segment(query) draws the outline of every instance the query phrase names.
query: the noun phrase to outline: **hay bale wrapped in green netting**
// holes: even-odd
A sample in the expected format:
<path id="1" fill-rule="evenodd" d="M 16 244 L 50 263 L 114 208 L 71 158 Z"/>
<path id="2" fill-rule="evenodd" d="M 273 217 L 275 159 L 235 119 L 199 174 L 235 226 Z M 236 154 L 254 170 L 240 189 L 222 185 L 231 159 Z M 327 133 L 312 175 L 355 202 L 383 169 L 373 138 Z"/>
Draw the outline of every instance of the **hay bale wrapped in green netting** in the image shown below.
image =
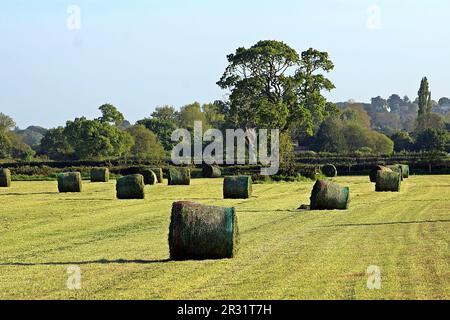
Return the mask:
<path id="1" fill-rule="evenodd" d="M 395 165 L 391 165 L 385 166 L 395 172 L 399 173 L 400 175 L 401 181 L 403 181 L 403 168 L 402 166 L 398 164 L 393 164 Z"/>
<path id="2" fill-rule="evenodd" d="M 323 174 L 327 177 L 337 177 L 338 173 L 336 167 L 332 164 L 328 164 L 324 166 L 323 166 L 321 170 Z"/>
<path id="3" fill-rule="evenodd" d="M 173 203 L 169 231 L 169 241 L 170 257 L 172 260 L 205 259 L 218 259 L 231 258 L 235 256 L 237 249 L 239 233 L 236 214 L 234 208 L 217 207 L 198 204 L 191 202 L 182 201 Z"/>
<path id="4" fill-rule="evenodd" d="M 141 173 L 144 179 L 144 184 L 147 185 L 154 185 L 158 183 L 157 177 L 153 170 L 147 169 L 145 169 L 141 171 Z"/>
<path id="5" fill-rule="evenodd" d="M 117 180 L 116 185 L 116 194 L 118 199 L 145 199 L 144 182 L 144 177 L 140 174 L 131 175 L 125 176 Z"/>
<path id="6" fill-rule="evenodd" d="M 402 168 L 402 177 L 407 179 L 408 177 L 409 179 L 410 172 L 409 165 L 401 164 L 400 165 Z"/>
<path id="7" fill-rule="evenodd" d="M 170 167 L 168 173 L 168 184 L 171 185 L 190 185 L 190 181 L 191 177 L 190 170 L 189 168 L 181 167 Z"/>
<path id="8" fill-rule="evenodd" d="M 163 183 L 163 172 L 162 168 L 152 167 L 148 168 L 148 169 L 152 170 L 155 174 L 157 178 L 157 182 L 159 183 Z"/>
<path id="9" fill-rule="evenodd" d="M 224 178 L 223 187 L 223 193 L 224 199 L 246 199 L 251 197 L 252 193 L 252 178 L 249 176 L 229 176 Z"/>
<path id="10" fill-rule="evenodd" d="M 110 173 L 108 168 L 92 168 L 90 174 L 91 182 L 109 182 L 109 179 Z"/>
<path id="11" fill-rule="evenodd" d="M 349 187 L 343 187 L 333 182 L 324 180 L 318 180 L 315 184 L 312 191 L 310 199 L 310 206 L 311 210 L 344 210 L 348 209 L 350 200 L 350 196 Z"/>
<path id="12" fill-rule="evenodd" d="M 377 165 L 371 170 L 369 175 L 371 183 L 376 183 L 377 173 L 379 171 L 385 171 L 392 172 L 392 170 L 391 169 L 381 165 Z"/>
<path id="13" fill-rule="evenodd" d="M 9 169 L 0 168 L 0 187 L 10 187 L 11 185 L 11 173 Z"/>
<path id="14" fill-rule="evenodd" d="M 376 192 L 400 192 L 401 182 L 401 173 L 392 171 L 391 172 L 387 171 L 378 171 L 377 173 L 376 184 Z"/>
<path id="15" fill-rule="evenodd" d="M 202 176 L 205 178 L 220 178 L 222 174 L 221 171 L 221 169 L 217 166 L 215 166 L 207 164 L 203 164 L 202 169 Z"/>
<path id="16" fill-rule="evenodd" d="M 82 190 L 82 182 L 81 173 L 79 172 L 69 172 L 65 173 L 61 173 L 57 175 L 58 187 L 59 192 L 62 193 L 72 193 L 81 192 Z"/>

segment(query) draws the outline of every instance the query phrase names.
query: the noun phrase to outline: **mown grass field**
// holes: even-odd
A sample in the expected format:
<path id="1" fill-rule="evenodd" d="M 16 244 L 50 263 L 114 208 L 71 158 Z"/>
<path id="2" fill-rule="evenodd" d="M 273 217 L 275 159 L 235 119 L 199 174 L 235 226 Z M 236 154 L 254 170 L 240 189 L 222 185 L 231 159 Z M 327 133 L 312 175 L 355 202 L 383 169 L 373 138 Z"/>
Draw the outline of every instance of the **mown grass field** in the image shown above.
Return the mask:
<path id="1" fill-rule="evenodd" d="M 350 187 L 352 200 L 350 210 L 318 212 L 295 210 L 301 203 L 308 203 L 313 183 L 287 183 L 254 185 L 254 197 L 248 200 L 222 200 L 222 179 L 194 180 L 190 187 L 158 185 L 146 189 L 146 200 L 119 201 L 115 199 L 115 181 L 105 184 L 92 184 L 85 181 L 83 194 L 58 194 L 55 182 L 15 182 L 10 189 L 0 189 L 0 299 L 366 299 L 450 299 L 450 176 L 414 176 L 404 182 L 402 193 L 376 193 L 366 177 L 342 177 L 334 180 Z M 230 260 L 173 262 L 168 260 L 167 238 L 171 205 L 174 200 L 192 200 L 201 203 L 237 207 L 240 232 L 240 249 L 236 258 Z M 366 270 L 371 264 L 381 267 L 382 290 L 368 290 Z M 66 284 L 69 265 L 80 266 L 82 274 L 82 290 L 69 290 Z"/>

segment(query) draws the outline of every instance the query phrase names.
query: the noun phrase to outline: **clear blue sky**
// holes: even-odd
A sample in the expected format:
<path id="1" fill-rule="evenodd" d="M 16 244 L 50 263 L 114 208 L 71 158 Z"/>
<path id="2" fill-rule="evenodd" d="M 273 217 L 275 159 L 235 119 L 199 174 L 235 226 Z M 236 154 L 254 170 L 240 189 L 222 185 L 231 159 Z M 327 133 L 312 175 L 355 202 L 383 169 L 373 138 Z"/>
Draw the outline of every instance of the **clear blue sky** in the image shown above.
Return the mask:
<path id="1" fill-rule="evenodd" d="M 329 52 L 336 66 L 330 77 L 338 88 L 327 96 L 333 101 L 345 101 L 351 98 L 360 101 L 369 101 L 370 97 L 378 95 L 387 96 L 391 93 L 408 94 L 411 98 L 415 98 L 421 77 L 425 75 L 429 77 L 434 99 L 450 95 L 450 2 L 446 0 L 329 0 L 225 0 L 221 1 L 205 0 L 43 0 L 39 1 L 19 0 L 0 0 L 0 111 L 13 117 L 21 128 L 32 124 L 50 127 L 64 124 L 66 120 L 83 115 L 90 117 L 98 116 L 97 106 L 107 102 L 113 103 L 133 122 L 150 114 L 155 106 L 169 104 L 179 107 L 192 101 L 207 102 L 222 98 L 224 94 L 215 84 L 226 66 L 226 56 L 240 46 L 249 46 L 263 39 L 282 40 L 299 51 L 312 47 Z M 69 30 L 65 24 L 68 18 L 67 7 L 74 4 L 81 8 L 81 30 Z M 367 8 L 377 5 L 381 13 L 379 19 Z"/>

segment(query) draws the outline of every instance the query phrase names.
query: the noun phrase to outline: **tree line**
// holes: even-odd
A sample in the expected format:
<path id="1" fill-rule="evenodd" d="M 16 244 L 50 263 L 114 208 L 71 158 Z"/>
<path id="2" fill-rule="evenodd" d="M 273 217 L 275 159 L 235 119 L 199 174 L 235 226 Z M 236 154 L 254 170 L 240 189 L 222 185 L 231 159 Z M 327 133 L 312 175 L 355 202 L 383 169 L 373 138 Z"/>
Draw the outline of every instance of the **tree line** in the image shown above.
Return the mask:
<path id="1" fill-rule="evenodd" d="M 26 131 L 15 129 L 14 120 L 0 113 L 0 158 L 29 159 L 35 157 L 48 158 L 54 160 L 90 160 L 120 158 L 143 160 L 154 160 L 166 158 L 174 146 L 171 135 L 176 128 L 183 128 L 193 131 L 194 121 L 202 121 L 204 130 L 211 128 L 223 130 L 227 128 L 239 129 L 281 129 L 281 156 L 292 159 L 295 145 L 300 149 L 339 153 L 390 154 L 394 151 L 423 150 L 448 151 L 449 145 L 448 120 L 432 110 L 437 104 L 432 100 L 427 78 L 423 78 L 416 101 L 412 102 L 406 97 L 392 95 L 387 101 L 378 96 L 368 105 L 351 102 L 343 104 L 332 103 L 325 98 L 324 93 L 335 89 L 335 85 L 325 76 L 335 68 L 328 53 L 311 48 L 300 53 L 283 42 L 275 41 L 261 41 L 248 48 L 241 47 L 227 57 L 228 65 L 217 83 L 227 94 L 227 99 L 201 105 L 197 102 L 183 106 L 178 110 L 172 106 L 157 107 L 153 113 L 131 125 L 113 104 L 105 104 L 99 107 L 100 117 L 95 119 L 83 117 L 68 121 L 63 126 L 47 130 L 37 127 Z M 415 112 L 414 125 L 407 129 L 387 130 L 384 119 L 400 114 L 410 113 Z M 450 102 L 442 98 L 438 104 L 444 106 Z"/>

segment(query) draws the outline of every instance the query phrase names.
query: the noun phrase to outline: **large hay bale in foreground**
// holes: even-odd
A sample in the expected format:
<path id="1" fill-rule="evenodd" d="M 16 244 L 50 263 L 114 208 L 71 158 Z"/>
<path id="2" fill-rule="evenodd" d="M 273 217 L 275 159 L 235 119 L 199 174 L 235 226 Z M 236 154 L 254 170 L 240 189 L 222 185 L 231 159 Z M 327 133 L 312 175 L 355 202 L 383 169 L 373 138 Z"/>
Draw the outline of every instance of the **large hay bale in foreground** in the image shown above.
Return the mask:
<path id="1" fill-rule="evenodd" d="M 135 174 L 131 175 L 125 176 L 117 180 L 116 185 L 116 195 L 118 199 L 145 199 L 145 190 L 144 179 L 141 174 Z"/>
<path id="2" fill-rule="evenodd" d="M 374 183 L 376 182 L 377 174 L 378 171 L 387 171 L 392 172 L 392 170 L 391 169 L 381 165 L 377 165 L 371 170 L 369 175 L 370 179 L 371 182 Z"/>
<path id="3" fill-rule="evenodd" d="M 238 238 L 238 230 L 237 219 L 234 208 L 228 208 L 202 205 L 191 202 L 182 201 L 173 203 L 169 231 L 169 239 L 170 257 L 172 260 L 203 259 L 217 259 L 230 258 L 234 257 L 237 250 Z"/>
<path id="4" fill-rule="evenodd" d="M 377 173 L 376 184 L 376 192 L 398 192 L 400 191 L 401 183 L 401 173 L 396 172 L 392 171 L 391 172 L 387 171 L 378 171 Z"/>
<path id="5" fill-rule="evenodd" d="M 170 169 L 169 167 L 168 178 L 168 184 L 173 186 L 174 185 L 190 185 L 190 181 L 191 177 L 190 170 L 189 168 L 181 167 L 171 167 Z"/>
<path id="6" fill-rule="evenodd" d="M 333 182 L 329 181 L 322 180 L 318 180 L 315 184 L 312 191 L 310 199 L 311 202 L 310 205 L 311 210 L 344 210 L 348 209 L 350 200 L 349 187 L 343 187 Z"/>
<path id="7" fill-rule="evenodd" d="M 401 164 L 400 165 L 402 168 L 402 177 L 407 179 L 408 177 L 409 179 L 410 171 L 409 165 Z"/>
<path id="8" fill-rule="evenodd" d="M 247 199 L 251 197 L 252 191 L 252 178 L 249 176 L 229 176 L 224 178 L 223 187 L 223 193 L 224 199 Z"/>
<path id="9" fill-rule="evenodd" d="M 323 166 L 321 170 L 323 174 L 327 177 L 337 177 L 338 173 L 336 167 L 332 164 L 328 164 L 324 166 Z"/>
<path id="10" fill-rule="evenodd" d="M 152 170 L 155 174 L 157 178 L 157 182 L 159 183 L 163 183 L 163 172 L 162 168 L 152 167 L 148 168 L 148 169 Z"/>
<path id="11" fill-rule="evenodd" d="M 10 187 L 11 185 L 11 173 L 9 169 L 0 168 L 0 187 Z"/>
<path id="12" fill-rule="evenodd" d="M 391 165 L 385 166 L 395 172 L 399 173 L 400 175 L 401 181 L 403 181 L 403 168 L 402 166 L 398 164 L 393 164 L 395 165 Z"/>
<path id="13" fill-rule="evenodd" d="M 202 176 L 205 178 L 220 178 L 222 173 L 221 174 L 221 169 L 217 166 L 215 166 L 207 164 L 203 164 L 202 169 Z"/>
<path id="14" fill-rule="evenodd" d="M 58 174 L 57 178 L 58 184 L 58 189 L 60 193 L 74 193 L 81 192 L 82 190 L 82 182 L 81 173 L 79 172 L 68 172 L 66 173 L 62 173 Z"/>
<path id="15" fill-rule="evenodd" d="M 110 173 L 108 168 L 92 168 L 90 174 L 91 183 L 92 182 L 109 182 L 109 179 Z"/>
<path id="16" fill-rule="evenodd" d="M 154 185 L 158 183 L 158 180 L 156 174 L 152 171 L 154 170 L 147 169 L 145 169 L 141 171 L 141 173 L 144 179 L 144 184 L 147 185 Z"/>

